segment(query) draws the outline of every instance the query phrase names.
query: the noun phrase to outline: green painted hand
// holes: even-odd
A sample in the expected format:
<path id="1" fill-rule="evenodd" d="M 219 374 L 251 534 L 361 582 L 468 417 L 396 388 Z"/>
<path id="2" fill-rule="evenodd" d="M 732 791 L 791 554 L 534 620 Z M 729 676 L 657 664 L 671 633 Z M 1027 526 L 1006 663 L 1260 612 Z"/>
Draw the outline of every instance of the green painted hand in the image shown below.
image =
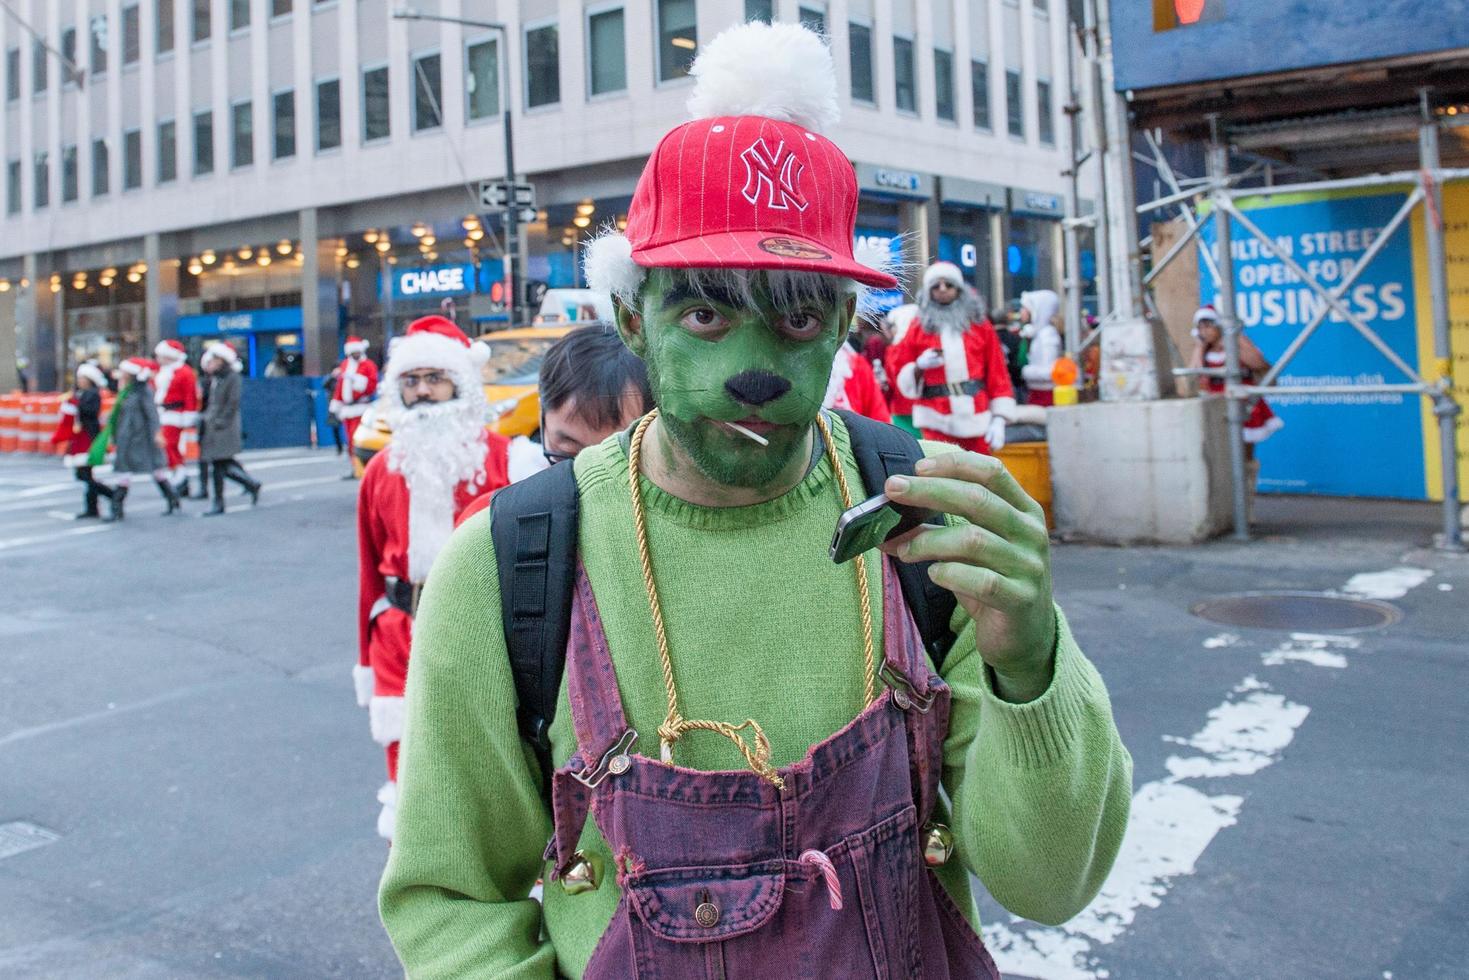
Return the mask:
<path id="1" fill-rule="evenodd" d="M 997 692 L 1009 702 L 1030 701 L 1044 693 L 1051 680 L 1056 624 L 1049 559 L 1049 539 L 1041 507 L 1025 493 L 997 459 L 971 452 L 956 452 L 919 460 L 913 478 L 895 477 L 886 481 L 886 492 L 894 501 L 958 516 L 968 523 L 950 527 L 924 526 L 883 545 L 882 550 L 904 562 L 932 561 L 931 580 L 954 593 L 959 603 L 975 622 L 978 652 L 995 674 Z"/>

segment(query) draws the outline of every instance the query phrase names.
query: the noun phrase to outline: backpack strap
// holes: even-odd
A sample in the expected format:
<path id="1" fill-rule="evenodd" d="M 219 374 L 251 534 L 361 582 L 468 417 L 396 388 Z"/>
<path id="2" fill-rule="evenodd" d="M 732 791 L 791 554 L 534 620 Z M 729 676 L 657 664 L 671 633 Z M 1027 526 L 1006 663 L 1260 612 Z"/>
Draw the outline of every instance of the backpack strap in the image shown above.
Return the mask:
<path id="1" fill-rule="evenodd" d="M 888 477 L 895 475 L 913 475 L 916 462 L 925 455 L 919 441 L 903 430 L 846 410 L 836 409 L 848 431 L 852 452 L 856 459 L 864 487 L 869 495 L 880 493 Z M 949 624 L 957 604 L 953 593 L 933 583 L 928 575 L 929 562 L 912 563 L 894 562 L 904 598 L 917 626 L 925 648 L 937 668 L 941 670 L 943 661 L 956 638 Z"/>
<path id="2" fill-rule="evenodd" d="M 571 462 L 566 461 L 496 491 L 491 504 L 491 528 L 499 580 L 504 634 L 518 702 L 517 721 L 522 738 L 533 747 L 541 768 L 543 793 L 550 794 L 552 765 L 549 729 L 556 710 L 565 662 L 575 581 L 579 504 L 579 492 Z"/>

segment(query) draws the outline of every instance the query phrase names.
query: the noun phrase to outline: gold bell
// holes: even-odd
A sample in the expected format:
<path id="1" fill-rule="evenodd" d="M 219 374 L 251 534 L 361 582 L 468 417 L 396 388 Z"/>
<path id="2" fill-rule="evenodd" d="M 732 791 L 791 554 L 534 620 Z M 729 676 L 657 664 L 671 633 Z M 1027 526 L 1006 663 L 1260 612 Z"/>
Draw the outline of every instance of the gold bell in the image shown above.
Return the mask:
<path id="1" fill-rule="evenodd" d="M 574 854 L 570 865 L 560 878 L 563 890 L 569 895 L 577 895 L 596 890 L 599 885 L 599 874 L 593 861 L 583 852 L 578 850 Z"/>
<path id="2" fill-rule="evenodd" d="M 949 827 L 941 823 L 928 823 L 922 831 L 924 861 L 928 867 L 937 867 L 946 864 L 952 855 L 954 846 L 953 834 Z"/>

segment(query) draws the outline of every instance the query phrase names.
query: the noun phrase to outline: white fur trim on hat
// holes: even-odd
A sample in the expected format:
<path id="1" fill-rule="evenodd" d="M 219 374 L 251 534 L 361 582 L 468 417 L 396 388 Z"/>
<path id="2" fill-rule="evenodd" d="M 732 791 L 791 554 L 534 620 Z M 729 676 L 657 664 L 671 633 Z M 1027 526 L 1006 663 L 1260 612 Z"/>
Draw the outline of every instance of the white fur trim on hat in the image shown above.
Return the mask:
<path id="1" fill-rule="evenodd" d="M 687 107 L 694 119 L 727 116 L 757 116 L 789 122 L 817 131 L 833 125 L 841 118 L 831 49 L 822 38 L 805 27 L 795 24 L 754 21 L 724 30 L 705 46 L 688 72 L 697 80 Z"/>
<path id="2" fill-rule="evenodd" d="M 945 281 L 962 290 L 965 284 L 962 273 L 958 266 L 946 261 L 940 261 L 932 264 L 925 270 L 923 278 L 923 289 L 926 294 L 936 282 Z"/>
<path id="3" fill-rule="evenodd" d="M 583 268 L 589 288 L 615 296 L 626 304 L 634 303 L 645 276 L 645 270 L 634 262 L 631 256 L 632 246 L 626 236 L 610 228 L 586 243 L 583 249 Z"/>
<path id="4" fill-rule="evenodd" d="M 407 372 L 428 368 L 444 371 L 454 378 L 457 398 L 484 400 L 480 368 L 484 361 L 478 359 L 488 354 L 489 346 L 476 341 L 468 346 L 451 337 L 424 331 L 395 337 L 380 387 L 396 404 L 400 404 L 398 378 Z"/>
<path id="5" fill-rule="evenodd" d="M 352 674 L 357 704 L 361 707 L 368 707 L 373 696 L 375 676 L 371 668 L 367 665 L 357 664 L 352 667 Z"/>
<path id="6" fill-rule="evenodd" d="M 77 368 L 76 373 L 79 378 L 86 378 L 100 389 L 105 389 L 108 385 L 106 374 L 97 365 L 90 363 L 83 363 Z"/>
<path id="7" fill-rule="evenodd" d="M 1193 323 L 1195 327 L 1205 321 L 1213 321 L 1217 322 L 1219 318 L 1218 310 L 1213 305 L 1204 305 L 1197 310 L 1193 316 Z"/>
<path id="8" fill-rule="evenodd" d="M 223 342 L 213 342 L 206 347 L 201 358 L 201 364 L 205 361 L 212 359 L 218 359 L 223 360 L 232 365 L 239 365 L 238 354 L 232 346 Z"/>
<path id="9" fill-rule="evenodd" d="M 154 349 L 155 359 L 164 362 L 181 362 L 187 360 L 187 353 L 168 340 L 158 342 Z"/>
<path id="10" fill-rule="evenodd" d="M 366 353 L 371 343 L 365 339 L 360 339 L 354 342 L 350 341 L 344 344 L 344 352 L 349 355 L 353 354 Z"/>
<path id="11" fill-rule="evenodd" d="M 373 740 L 384 746 L 400 741 L 402 737 L 405 711 L 404 697 L 400 696 L 385 696 L 373 695 L 368 706 L 370 714 L 370 729 Z"/>

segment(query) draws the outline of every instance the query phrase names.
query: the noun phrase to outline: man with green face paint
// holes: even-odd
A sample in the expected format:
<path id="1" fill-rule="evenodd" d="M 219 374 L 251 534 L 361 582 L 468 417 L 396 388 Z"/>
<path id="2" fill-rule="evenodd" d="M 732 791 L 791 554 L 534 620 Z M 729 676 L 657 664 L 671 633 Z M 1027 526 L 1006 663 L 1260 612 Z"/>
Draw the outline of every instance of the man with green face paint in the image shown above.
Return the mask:
<path id="1" fill-rule="evenodd" d="M 826 554 L 835 523 L 861 495 L 853 438 L 842 418 L 820 409 L 836 354 L 866 287 L 891 288 L 896 280 L 852 253 L 858 187 L 849 161 L 818 130 L 836 119 L 830 52 L 814 34 L 794 25 L 745 24 L 714 39 L 695 64 L 694 116 L 660 141 L 637 187 L 624 234 L 608 233 L 587 246 L 588 282 L 615 295 L 620 335 L 646 363 L 657 410 L 573 461 L 580 505 L 566 672 L 546 739 L 555 772 L 547 786 L 535 752 L 521 737 L 506 631 L 536 596 L 520 578 L 503 598 L 490 526 L 500 500 L 459 529 L 436 563 L 420 604 L 410 669 L 397 832 L 379 897 L 383 920 L 410 977 L 832 976 L 997 977 L 978 935 L 970 873 L 1016 915 L 1060 923 L 1089 903 L 1112 865 L 1127 821 L 1132 764 L 1117 735 L 1103 682 L 1078 648 L 1051 597 L 1048 542 L 1040 510 L 993 459 L 926 443 L 914 475 L 891 478 L 884 489 L 893 500 L 949 516 L 838 566 Z M 925 654 L 893 572 L 897 562 L 929 562 L 931 580 L 954 594 L 953 641 L 941 658 Z M 529 896 L 544 878 L 543 906 Z"/>

